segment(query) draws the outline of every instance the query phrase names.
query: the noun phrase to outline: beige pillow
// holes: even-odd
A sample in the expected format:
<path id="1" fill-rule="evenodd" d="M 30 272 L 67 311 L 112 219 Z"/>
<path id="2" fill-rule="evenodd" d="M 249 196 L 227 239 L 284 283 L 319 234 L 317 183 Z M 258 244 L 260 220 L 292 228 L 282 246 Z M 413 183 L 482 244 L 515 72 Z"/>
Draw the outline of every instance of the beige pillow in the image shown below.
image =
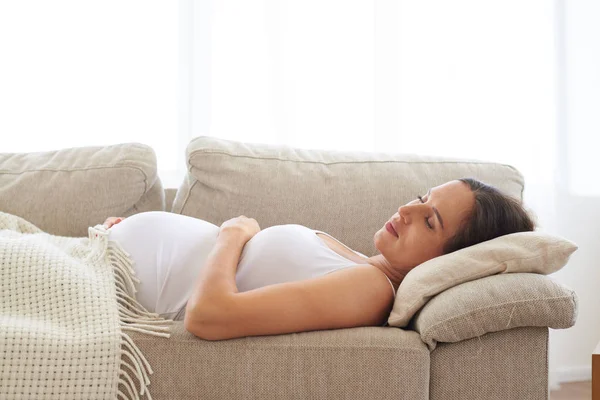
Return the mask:
<path id="1" fill-rule="evenodd" d="M 165 210 L 164 191 L 157 170 L 156 152 L 149 145 L 133 142 L 102 146 L 73 147 L 50 151 L 21 153 L 0 153 L 0 210 L 24 218 L 47 233 L 61 236 L 88 237 L 88 227 L 103 223 L 107 217 L 116 216 L 126 217 L 144 211 Z"/>
<path id="2" fill-rule="evenodd" d="M 406 327 L 413 315 L 427 303 L 431 298 L 447 289 L 466 282 L 495 274 L 510 273 L 534 273 L 548 275 L 561 269 L 567 262 L 570 256 L 578 247 L 573 243 L 565 239 L 538 231 L 509 234 L 435 258 L 417 266 L 407 274 L 398 289 L 393 309 L 388 320 L 389 326 Z"/>

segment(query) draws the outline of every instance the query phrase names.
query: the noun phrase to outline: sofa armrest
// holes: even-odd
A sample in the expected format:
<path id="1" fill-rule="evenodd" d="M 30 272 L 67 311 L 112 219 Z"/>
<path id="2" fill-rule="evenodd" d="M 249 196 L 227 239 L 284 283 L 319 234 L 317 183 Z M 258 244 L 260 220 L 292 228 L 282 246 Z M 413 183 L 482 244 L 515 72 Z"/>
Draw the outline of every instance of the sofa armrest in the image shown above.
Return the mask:
<path id="1" fill-rule="evenodd" d="M 457 285 L 435 296 L 415 314 L 408 327 L 420 333 L 422 341 L 428 346 L 431 352 L 435 349 L 437 342 L 457 342 L 493 332 L 519 327 L 529 326 L 548 327 L 556 329 L 568 328 L 574 325 L 577 315 L 578 298 L 573 290 L 557 282 L 549 276 L 531 273 L 511 273 L 494 275 Z"/>

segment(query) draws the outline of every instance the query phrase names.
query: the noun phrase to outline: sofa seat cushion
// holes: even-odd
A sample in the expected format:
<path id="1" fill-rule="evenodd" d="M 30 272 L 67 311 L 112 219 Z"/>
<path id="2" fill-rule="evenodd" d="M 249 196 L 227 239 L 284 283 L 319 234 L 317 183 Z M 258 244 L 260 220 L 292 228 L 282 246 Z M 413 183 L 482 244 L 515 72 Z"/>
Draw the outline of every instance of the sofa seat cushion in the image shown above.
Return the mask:
<path id="1" fill-rule="evenodd" d="M 426 343 L 431 351 L 435 349 L 437 342 L 453 343 L 480 336 L 488 333 L 520 327 L 548 327 L 556 329 L 565 329 L 574 325 L 577 317 L 578 301 L 576 293 L 571 289 L 548 276 L 531 273 L 511 273 L 491 276 L 464 283 L 453 287 L 435 296 L 414 316 L 408 328 L 419 332 L 424 343 Z"/>
<path id="2" fill-rule="evenodd" d="M 0 210 L 19 216 L 26 219 L 48 233 L 64 236 L 87 236 L 88 227 L 103 223 L 107 217 L 116 216 L 125 217 L 143 211 L 165 210 L 164 190 L 157 174 L 157 162 L 154 150 L 149 146 L 139 143 L 125 143 L 116 145 L 70 148 L 53 151 L 25 153 L 0 153 Z"/>
<path id="3" fill-rule="evenodd" d="M 396 328 L 368 327 L 315 331 L 268 336 L 256 336 L 216 341 L 205 341 L 184 330 L 183 321 L 174 321 L 170 328 L 170 339 L 130 332 L 131 337 L 139 347 L 154 371 L 149 389 L 153 399 L 190 399 L 194 398 L 221 399 L 291 399 L 342 398 L 371 399 L 429 399 L 430 354 L 417 333 Z"/>

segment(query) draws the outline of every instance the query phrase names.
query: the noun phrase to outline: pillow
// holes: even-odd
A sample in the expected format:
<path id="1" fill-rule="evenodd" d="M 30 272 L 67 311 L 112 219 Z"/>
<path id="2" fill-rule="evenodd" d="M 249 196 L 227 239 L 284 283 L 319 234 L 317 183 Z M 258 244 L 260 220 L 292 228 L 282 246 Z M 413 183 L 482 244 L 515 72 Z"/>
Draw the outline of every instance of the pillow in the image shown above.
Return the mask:
<path id="1" fill-rule="evenodd" d="M 409 272 L 399 286 L 392 311 L 388 319 L 389 326 L 406 327 L 413 316 L 420 309 L 434 296 L 456 285 L 495 274 L 510 273 L 534 273 L 548 275 L 561 269 L 567 262 L 570 256 L 578 247 L 574 243 L 562 238 L 539 231 L 521 232 L 505 235 L 444 255 L 432 259 L 417 266 Z"/>
<path id="2" fill-rule="evenodd" d="M 566 329 L 575 325 L 577 319 L 579 298 L 574 290 L 552 278 L 534 273 L 507 273 L 474 280 L 448 289 L 433 298 L 417 312 L 411 320 L 408 329 L 419 333 L 423 342 L 433 351 L 439 342 L 446 343 L 459 342 L 494 332 L 522 327 L 546 327 L 554 329 Z"/>
<path id="3" fill-rule="evenodd" d="M 135 142 L 110 145 L 75 147 L 49 151 L 22 153 L 0 153 L 0 210 L 24 218 L 47 233 L 61 236 L 88 237 L 88 227 L 103 223 L 106 218 L 112 216 L 126 217 L 139 212 L 165 210 L 164 191 L 157 170 L 156 154 L 150 146 Z"/>

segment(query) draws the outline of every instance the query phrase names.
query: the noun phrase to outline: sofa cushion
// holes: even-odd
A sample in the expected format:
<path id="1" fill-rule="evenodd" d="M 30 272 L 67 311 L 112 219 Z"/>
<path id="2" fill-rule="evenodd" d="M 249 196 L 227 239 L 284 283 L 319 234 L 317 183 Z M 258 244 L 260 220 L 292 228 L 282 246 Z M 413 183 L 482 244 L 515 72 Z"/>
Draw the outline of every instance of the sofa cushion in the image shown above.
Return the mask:
<path id="1" fill-rule="evenodd" d="M 435 349 L 437 342 L 453 343 L 480 336 L 487 333 L 520 327 L 548 327 L 556 329 L 565 329 L 574 325 L 577 317 L 578 301 L 576 293 L 571 289 L 548 276 L 529 273 L 513 273 L 486 277 L 454 286 L 431 299 L 415 316 L 408 328 L 419 332 L 423 341 L 431 350 Z"/>
<path id="2" fill-rule="evenodd" d="M 378 254 L 372 237 L 400 207 L 432 187 L 460 177 L 474 177 L 499 188 L 515 198 L 521 199 L 523 188 L 523 177 L 517 170 L 507 165 L 481 161 L 376 152 L 313 150 L 255 143 L 245 143 L 205 136 L 193 138 L 186 148 L 187 174 L 176 195 L 172 208 L 173 212 L 200 218 L 219 226 L 226 220 L 241 215 L 256 218 L 262 229 L 275 225 L 295 223 L 327 232 L 353 249 L 368 256 Z"/>
<path id="3" fill-rule="evenodd" d="M 427 261 L 412 269 L 405 277 L 398 289 L 394 307 L 387 322 L 392 326 L 405 327 L 414 314 L 431 298 L 447 289 L 465 282 L 497 274 L 521 272 L 548 274 L 555 272 L 566 264 L 570 256 L 577 248 L 575 244 L 565 239 L 540 231 L 520 232 L 501 236 Z"/>
<path id="4" fill-rule="evenodd" d="M 417 332 L 377 327 L 364 327 L 313 331 L 275 335 L 255 336 L 215 341 L 203 340 L 184 330 L 183 321 L 176 321 L 170 326 L 170 338 L 163 338 L 132 331 L 128 333 L 152 367 L 151 384 L 148 388 L 153 399 L 254 399 L 258 400 L 283 399 L 396 399 L 429 400 L 430 353 Z M 140 387 L 139 381 L 132 377 L 135 387 Z"/>
<path id="5" fill-rule="evenodd" d="M 112 216 L 128 216 L 142 211 L 163 210 L 165 206 L 164 193 L 161 182 L 157 175 L 157 165 L 155 152 L 151 147 L 140 143 L 125 143 L 107 146 L 76 147 L 53 151 L 24 153 L 0 153 L 0 210 L 22 217 L 49 233 L 64 236 L 87 236 L 88 227 L 103 223 L 106 218 Z"/>

